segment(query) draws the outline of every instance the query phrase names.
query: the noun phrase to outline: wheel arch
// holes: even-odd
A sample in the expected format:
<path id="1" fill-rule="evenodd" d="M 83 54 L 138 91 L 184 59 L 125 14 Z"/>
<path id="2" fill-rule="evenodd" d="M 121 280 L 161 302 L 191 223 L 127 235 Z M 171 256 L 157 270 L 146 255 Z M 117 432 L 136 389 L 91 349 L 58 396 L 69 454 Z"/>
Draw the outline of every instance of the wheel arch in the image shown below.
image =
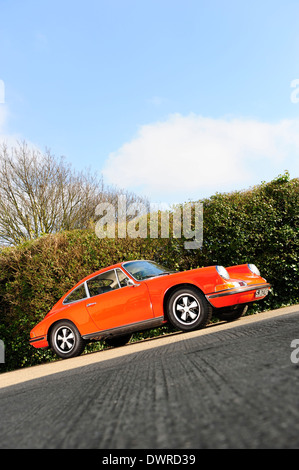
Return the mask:
<path id="1" fill-rule="evenodd" d="M 73 324 L 74 326 L 78 331 L 80 335 L 81 337 L 81 335 L 80 331 L 78 327 L 71 319 L 67 318 L 60 318 L 56 320 L 49 326 L 47 333 L 47 340 L 50 347 L 51 347 L 51 335 L 52 331 L 55 326 L 56 325 L 61 322 L 66 321 Z"/>
<path id="2" fill-rule="evenodd" d="M 171 287 L 165 292 L 163 300 L 163 308 L 164 316 L 165 320 L 168 320 L 167 308 L 167 304 L 169 299 L 174 292 L 182 288 L 192 288 L 193 290 L 197 290 L 200 294 L 204 295 L 203 291 L 196 285 L 192 283 L 180 283 Z"/>

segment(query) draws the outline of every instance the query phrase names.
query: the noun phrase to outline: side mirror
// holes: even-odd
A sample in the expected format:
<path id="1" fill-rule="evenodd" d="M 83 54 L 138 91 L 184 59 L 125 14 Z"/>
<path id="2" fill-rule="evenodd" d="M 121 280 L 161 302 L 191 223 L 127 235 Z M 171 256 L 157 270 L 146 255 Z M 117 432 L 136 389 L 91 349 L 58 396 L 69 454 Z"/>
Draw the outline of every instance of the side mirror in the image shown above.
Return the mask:
<path id="1" fill-rule="evenodd" d="M 139 284 L 135 284 L 133 280 L 131 279 L 127 279 L 127 286 L 135 287 L 141 285 Z"/>

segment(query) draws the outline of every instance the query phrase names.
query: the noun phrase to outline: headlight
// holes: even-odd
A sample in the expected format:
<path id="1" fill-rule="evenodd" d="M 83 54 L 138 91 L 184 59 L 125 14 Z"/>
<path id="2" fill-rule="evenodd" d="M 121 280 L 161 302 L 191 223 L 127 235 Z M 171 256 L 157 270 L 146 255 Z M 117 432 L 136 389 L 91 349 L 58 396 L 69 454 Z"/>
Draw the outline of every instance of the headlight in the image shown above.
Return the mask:
<path id="1" fill-rule="evenodd" d="M 227 270 L 222 266 L 216 266 L 216 269 L 218 273 L 222 278 L 226 279 L 230 279 L 230 276 Z"/>
<path id="2" fill-rule="evenodd" d="M 248 264 L 248 267 L 252 273 L 257 275 L 260 276 L 260 272 L 258 268 L 253 264 Z"/>

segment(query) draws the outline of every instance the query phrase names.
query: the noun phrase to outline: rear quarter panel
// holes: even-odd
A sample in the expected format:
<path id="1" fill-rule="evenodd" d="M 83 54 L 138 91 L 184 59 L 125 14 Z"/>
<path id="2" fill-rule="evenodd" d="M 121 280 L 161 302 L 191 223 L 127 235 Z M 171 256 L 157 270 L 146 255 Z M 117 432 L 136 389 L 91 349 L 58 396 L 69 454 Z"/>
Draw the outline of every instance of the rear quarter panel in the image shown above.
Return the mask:
<path id="1" fill-rule="evenodd" d="M 64 320 L 66 319 L 72 321 L 78 329 L 81 335 L 87 334 L 91 332 L 96 330 L 96 326 L 89 315 L 85 305 L 87 299 L 71 304 L 63 306 L 56 304 L 56 308 L 51 310 L 46 316 L 35 328 L 35 333 L 42 332 L 39 334 L 48 334 L 50 327 L 55 323 L 60 320 Z"/>

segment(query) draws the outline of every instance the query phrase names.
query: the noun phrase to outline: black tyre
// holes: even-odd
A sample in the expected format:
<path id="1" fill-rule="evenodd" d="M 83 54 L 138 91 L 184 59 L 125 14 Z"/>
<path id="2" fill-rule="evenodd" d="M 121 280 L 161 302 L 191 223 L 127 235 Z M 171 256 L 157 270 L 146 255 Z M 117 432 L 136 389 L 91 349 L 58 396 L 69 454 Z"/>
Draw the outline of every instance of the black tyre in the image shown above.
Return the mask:
<path id="1" fill-rule="evenodd" d="M 171 324 L 182 331 L 190 331 L 202 328 L 204 328 L 211 318 L 212 314 L 212 308 L 203 295 L 197 290 L 189 287 L 187 288 L 181 288 L 175 291 L 169 298 L 167 306 L 167 315 Z"/>
<path id="2" fill-rule="evenodd" d="M 127 335 L 116 336 L 112 336 L 105 339 L 106 344 L 113 347 L 119 347 L 124 345 L 130 341 L 132 335 L 130 334 L 125 334 Z"/>
<path id="3" fill-rule="evenodd" d="M 83 351 L 85 347 L 85 342 L 81 336 L 78 330 L 72 322 L 67 320 L 62 320 L 55 324 L 50 334 L 50 342 L 52 350 L 61 358 L 69 358 L 79 356 Z"/>
<path id="4" fill-rule="evenodd" d="M 226 309 L 228 308 L 215 309 L 213 313 L 215 317 L 222 321 L 226 321 L 229 322 L 234 321 L 238 319 L 243 315 L 245 314 L 248 309 L 248 305 L 242 305 L 236 308 Z"/>

